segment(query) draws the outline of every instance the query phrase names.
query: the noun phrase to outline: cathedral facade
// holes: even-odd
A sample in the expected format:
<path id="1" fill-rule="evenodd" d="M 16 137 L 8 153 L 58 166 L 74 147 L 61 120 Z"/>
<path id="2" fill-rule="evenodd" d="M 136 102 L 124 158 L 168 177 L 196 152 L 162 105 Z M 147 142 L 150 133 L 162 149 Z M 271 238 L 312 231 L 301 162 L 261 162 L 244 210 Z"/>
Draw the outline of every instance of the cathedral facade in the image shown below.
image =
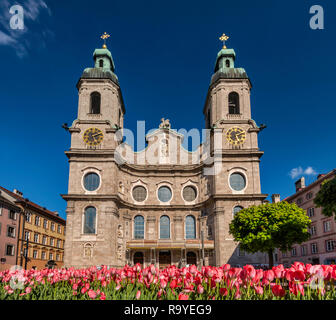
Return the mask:
<path id="1" fill-rule="evenodd" d="M 235 213 L 244 208 L 262 203 L 267 196 L 261 193 L 259 169 L 260 158 L 264 153 L 258 149 L 258 133 L 262 130 L 251 117 L 250 93 L 251 83 L 244 68 L 235 68 L 235 50 L 224 47 L 218 53 L 203 109 L 206 137 L 205 141 L 193 152 L 185 150 L 182 146 L 184 135 L 172 129 L 169 120 L 161 119 L 160 125 L 146 136 L 147 146 L 137 153 L 120 138 L 124 132 L 125 107 L 111 52 L 105 46 L 94 51 L 94 67 L 85 69 L 77 84 L 79 97 L 77 118 L 68 129 L 71 135 L 71 148 L 66 152 L 69 162 L 69 175 L 68 194 L 61 195 L 67 202 L 67 226 L 64 262 L 65 266 L 84 267 L 95 265 L 105 265 L 117 267 L 139 263 L 145 266 L 153 264 L 161 268 L 173 263 L 180 267 L 187 264 L 220 266 L 225 263 L 236 265 L 267 263 L 265 253 L 249 254 L 242 251 L 229 233 L 229 225 Z"/>

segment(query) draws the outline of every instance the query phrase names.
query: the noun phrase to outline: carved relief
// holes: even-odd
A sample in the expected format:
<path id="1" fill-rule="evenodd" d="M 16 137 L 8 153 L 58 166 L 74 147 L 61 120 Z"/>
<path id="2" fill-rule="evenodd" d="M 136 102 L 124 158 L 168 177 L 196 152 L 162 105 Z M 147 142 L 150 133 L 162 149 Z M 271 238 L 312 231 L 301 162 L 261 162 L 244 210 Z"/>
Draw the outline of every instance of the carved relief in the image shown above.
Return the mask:
<path id="1" fill-rule="evenodd" d="M 161 154 L 166 157 L 167 156 L 169 155 L 169 150 L 168 139 L 162 139 L 161 142 Z"/>
<path id="2" fill-rule="evenodd" d="M 83 256 L 85 258 L 91 259 L 93 256 L 93 244 L 91 243 L 85 243 L 83 247 L 84 247 Z"/>

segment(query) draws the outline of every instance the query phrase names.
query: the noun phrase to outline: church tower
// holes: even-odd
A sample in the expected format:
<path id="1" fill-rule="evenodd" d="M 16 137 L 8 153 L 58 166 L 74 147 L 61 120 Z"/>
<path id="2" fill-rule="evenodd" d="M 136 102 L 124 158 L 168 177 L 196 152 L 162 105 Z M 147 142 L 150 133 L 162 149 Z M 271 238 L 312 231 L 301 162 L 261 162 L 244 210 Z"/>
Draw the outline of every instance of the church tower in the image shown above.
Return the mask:
<path id="1" fill-rule="evenodd" d="M 78 113 L 77 118 L 69 129 L 71 136 L 71 149 L 65 152 L 69 160 L 69 175 L 68 194 L 62 196 L 67 202 L 67 231 L 65 245 L 65 266 L 114 265 L 118 265 L 117 258 L 117 232 L 104 232 L 106 225 L 110 226 L 111 230 L 118 230 L 119 214 L 115 199 L 117 191 L 117 187 L 113 180 L 109 178 L 117 175 L 117 166 L 114 159 L 114 153 L 118 143 L 116 136 L 118 129 L 123 127 L 123 122 L 125 111 L 122 95 L 111 52 L 107 48 L 105 43 L 102 48 L 96 49 L 93 54 L 94 66 L 84 70 L 77 84 L 78 94 Z M 101 37 L 109 36 L 105 34 Z"/>
<path id="2" fill-rule="evenodd" d="M 212 76 L 203 112 L 205 119 L 205 127 L 211 130 L 211 149 L 214 157 L 219 164 L 219 168 L 213 176 L 208 176 L 208 182 L 212 192 L 210 213 L 207 224 L 212 228 L 215 245 L 215 256 L 216 266 L 225 263 L 237 264 L 252 263 L 256 261 L 265 263 L 261 254 L 248 255 L 241 251 L 238 244 L 234 242 L 232 237 L 229 233 L 229 225 L 235 213 L 244 208 L 254 205 L 259 205 L 268 196 L 261 193 L 259 166 L 260 158 L 264 153 L 258 149 L 258 133 L 262 130 L 251 117 L 250 93 L 252 85 L 244 69 L 235 67 L 236 55 L 234 49 L 229 49 L 224 45 L 217 55 L 214 72 Z M 227 36 L 223 35 L 220 40 L 228 40 Z"/>

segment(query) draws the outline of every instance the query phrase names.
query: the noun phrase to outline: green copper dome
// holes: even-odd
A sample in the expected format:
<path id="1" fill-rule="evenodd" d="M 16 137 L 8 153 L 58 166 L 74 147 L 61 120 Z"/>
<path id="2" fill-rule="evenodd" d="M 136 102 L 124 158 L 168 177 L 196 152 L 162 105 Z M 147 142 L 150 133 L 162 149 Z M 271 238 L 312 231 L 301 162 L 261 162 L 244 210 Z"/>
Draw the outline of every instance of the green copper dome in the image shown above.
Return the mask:
<path id="1" fill-rule="evenodd" d="M 215 65 L 214 73 L 211 80 L 211 84 L 215 82 L 219 79 L 240 79 L 244 78 L 248 79 L 248 78 L 247 74 L 244 68 L 235 68 L 234 64 L 236 56 L 234 49 L 223 48 L 218 52 Z"/>
<path id="2" fill-rule="evenodd" d="M 107 48 L 103 48 L 95 49 L 93 54 L 94 64 L 94 68 L 88 68 L 84 69 L 81 79 L 110 79 L 119 86 L 118 76 L 114 73 L 115 67 L 111 52 Z"/>

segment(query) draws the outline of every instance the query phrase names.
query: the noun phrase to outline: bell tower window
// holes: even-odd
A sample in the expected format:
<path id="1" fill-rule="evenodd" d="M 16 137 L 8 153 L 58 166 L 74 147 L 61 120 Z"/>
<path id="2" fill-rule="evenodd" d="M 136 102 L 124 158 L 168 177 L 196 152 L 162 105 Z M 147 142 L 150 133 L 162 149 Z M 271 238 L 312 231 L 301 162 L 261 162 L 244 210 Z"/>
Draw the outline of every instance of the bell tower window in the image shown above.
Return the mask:
<path id="1" fill-rule="evenodd" d="M 229 68 L 230 68 L 230 60 L 227 59 L 225 63 L 226 63 L 226 67 Z"/>
<path id="2" fill-rule="evenodd" d="M 90 98 L 91 102 L 90 113 L 93 114 L 100 114 L 100 110 L 101 98 L 100 93 L 96 92 L 92 92 Z"/>
<path id="3" fill-rule="evenodd" d="M 99 60 L 99 67 L 103 68 L 104 64 L 103 60 L 101 60 L 103 59 Z"/>
<path id="4" fill-rule="evenodd" d="M 211 127 L 210 114 L 210 110 L 208 110 L 207 117 L 207 129 L 210 129 Z"/>
<path id="5" fill-rule="evenodd" d="M 239 100 L 239 96 L 238 93 L 234 92 L 231 92 L 229 95 L 228 101 L 229 103 L 229 114 L 239 114 L 240 112 Z"/>

